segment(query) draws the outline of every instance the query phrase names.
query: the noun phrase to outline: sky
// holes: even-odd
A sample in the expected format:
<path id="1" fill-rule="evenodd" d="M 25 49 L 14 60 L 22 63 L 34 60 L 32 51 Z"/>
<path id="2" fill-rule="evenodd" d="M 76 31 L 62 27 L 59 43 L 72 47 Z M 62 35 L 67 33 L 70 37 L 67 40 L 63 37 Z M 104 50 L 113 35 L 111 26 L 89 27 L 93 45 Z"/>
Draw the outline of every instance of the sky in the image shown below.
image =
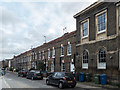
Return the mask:
<path id="1" fill-rule="evenodd" d="M 46 41 L 48 42 L 57 38 L 63 35 L 65 32 L 63 32 L 63 30 L 66 26 L 66 32 L 72 32 L 72 31 L 76 30 L 76 20 L 72 17 L 76 14 L 90 5 L 96 1 L 98 0 L 95 0 L 51 0 L 23 0 L 25 1 L 19 0 L 21 1 L 15 0 L 0 0 L 0 61 L 5 59 L 9 59 L 13 58 L 14 55 L 18 55 L 33 48 L 37 47 L 41 45 L 45 42 L 45 40 L 44 36 L 46 36 Z"/>

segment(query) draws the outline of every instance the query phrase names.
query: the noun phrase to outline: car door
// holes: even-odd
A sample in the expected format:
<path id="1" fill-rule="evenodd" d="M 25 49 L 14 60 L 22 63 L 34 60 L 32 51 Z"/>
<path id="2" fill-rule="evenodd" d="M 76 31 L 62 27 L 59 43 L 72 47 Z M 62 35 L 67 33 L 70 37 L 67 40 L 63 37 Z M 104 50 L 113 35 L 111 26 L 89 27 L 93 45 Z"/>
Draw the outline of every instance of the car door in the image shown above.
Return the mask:
<path id="1" fill-rule="evenodd" d="M 30 72 L 28 70 L 27 75 L 27 77 L 30 78 Z"/>
<path id="2" fill-rule="evenodd" d="M 50 83 L 56 85 L 55 80 L 57 73 L 54 73 L 50 78 Z"/>
<path id="3" fill-rule="evenodd" d="M 58 85 L 61 78 L 62 77 L 62 73 L 58 72 L 57 71 L 56 77 L 54 79 L 55 84 Z"/>

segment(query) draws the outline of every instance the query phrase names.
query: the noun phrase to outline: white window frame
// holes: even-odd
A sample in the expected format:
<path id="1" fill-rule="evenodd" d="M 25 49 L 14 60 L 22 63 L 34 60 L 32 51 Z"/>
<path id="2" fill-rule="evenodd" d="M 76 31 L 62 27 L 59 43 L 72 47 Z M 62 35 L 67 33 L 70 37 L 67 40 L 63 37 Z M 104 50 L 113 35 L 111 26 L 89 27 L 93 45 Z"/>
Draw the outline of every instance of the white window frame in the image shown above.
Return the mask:
<path id="1" fill-rule="evenodd" d="M 50 49 L 48 49 L 48 60 L 50 60 Z"/>
<path id="2" fill-rule="evenodd" d="M 72 54 L 71 48 L 71 44 L 72 43 L 68 42 L 67 49 L 67 54 L 68 56 Z"/>
<path id="3" fill-rule="evenodd" d="M 37 60 L 37 53 L 35 53 L 35 60 Z"/>
<path id="4" fill-rule="evenodd" d="M 48 69 L 48 62 L 46 62 L 46 72 Z"/>
<path id="5" fill-rule="evenodd" d="M 65 56 L 64 55 L 64 47 L 62 43 L 61 45 L 61 57 Z"/>
<path id="6" fill-rule="evenodd" d="M 51 63 L 51 72 L 54 72 L 54 63 Z"/>
<path id="7" fill-rule="evenodd" d="M 75 72 L 75 67 L 73 58 L 70 63 L 70 72 Z"/>
<path id="8" fill-rule="evenodd" d="M 105 10 L 97 14 L 96 15 L 96 24 L 97 34 L 99 34 L 105 32 L 106 32 L 107 28 L 107 10 Z M 102 14 L 105 14 L 105 29 L 100 31 L 98 31 L 98 16 L 104 15 Z"/>
<path id="9" fill-rule="evenodd" d="M 53 46 L 52 54 L 52 58 L 55 58 L 55 48 Z"/>
<path id="10" fill-rule="evenodd" d="M 87 19 L 81 22 L 81 33 L 82 39 L 87 38 L 89 35 L 89 19 Z M 83 36 L 83 24 L 87 23 L 86 22 L 88 23 L 87 30 L 87 35 Z"/>
<path id="11" fill-rule="evenodd" d="M 39 60 L 41 60 L 41 52 L 39 50 Z"/>
<path id="12" fill-rule="evenodd" d="M 44 51 L 44 49 L 42 52 L 42 61 L 45 57 L 44 54 L 45 56 Z"/>
<path id="13" fill-rule="evenodd" d="M 103 48 L 101 48 L 98 53 L 98 61 L 97 59 L 98 63 L 97 68 L 100 69 L 106 69 L 106 61 L 105 59 L 105 62 L 99 62 L 99 53 L 101 49 L 104 49 L 105 53 L 106 56 L 106 50 Z M 106 59 L 106 57 L 104 58 Z"/>
<path id="14" fill-rule="evenodd" d="M 87 50 L 85 50 L 83 51 L 82 64 L 82 69 L 88 69 L 88 59 L 89 55 Z M 87 53 L 87 58 L 85 58 L 85 59 L 84 58 L 86 54 L 84 56 L 84 52 L 86 52 Z M 87 63 L 84 63 L 84 59 L 85 60 L 85 62 L 87 60 Z"/>
<path id="15" fill-rule="evenodd" d="M 65 63 L 61 63 L 61 71 L 65 71 Z"/>

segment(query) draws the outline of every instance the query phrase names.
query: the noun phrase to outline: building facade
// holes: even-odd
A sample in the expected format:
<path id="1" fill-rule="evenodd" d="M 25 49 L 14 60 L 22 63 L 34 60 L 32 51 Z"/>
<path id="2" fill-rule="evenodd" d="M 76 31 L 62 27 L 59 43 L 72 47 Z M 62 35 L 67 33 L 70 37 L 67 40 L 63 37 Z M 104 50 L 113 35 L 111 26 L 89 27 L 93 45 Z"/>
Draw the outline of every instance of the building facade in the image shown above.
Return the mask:
<path id="1" fill-rule="evenodd" d="M 40 60 L 44 63 L 44 70 L 46 71 L 53 72 L 57 71 L 68 72 L 74 72 L 77 74 L 80 72 L 95 74 L 106 74 L 108 82 L 120 82 L 120 2 L 96 2 L 91 5 L 85 9 L 73 16 L 76 20 L 76 31 L 70 32 L 72 33 L 67 33 L 60 37 L 47 43 L 45 43 L 39 47 L 33 48 L 30 50 L 17 56 L 15 56 L 11 62 L 13 67 L 17 69 L 29 69 L 33 68 L 37 69 L 37 65 Z"/>
<path id="2" fill-rule="evenodd" d="M 44 63 L 45 71 L 53 72 L 56 71 L 60 71 L 65 72 L 63 71 L 69 72 L 73 72 L 75 71 L 75 67 L 74 62 L 75 62 L 76 46 L 76 31 L 72 31 L 74 32 L 64 34 L 64 35 L 54 40 L 47 43 L 45 43 L 42 45 L 38 47 L 34 48 L 32 48 L 32 49 L 21 54 L 17 56 L 14 56 L 14 57 L 12 61 L 12 66 L 16 69 L 26 69 L 28 70 L 32 68 L 37 69 L 37 65 L 39 61 L 42 61 Z"/>
<path id="3" fill-rule="evenodd" d="M 120 24 L 119 25 L 120 17 L 119 19 L 120 12 L 119 3 L 113 2 L 95 2 L 95 3 L 91 5 L 82 11 L 73 16 L 76 20 L 77 31 L 76 34 L 76 50 L 77 54 L 76 65 L 76 73 L 80 72 L 96 74 L 106 74 L 108 78 L 108 83 L 109 81 L 116 82 L 120 82 L 120 42 L 120 32 L 119 28 Z"/>

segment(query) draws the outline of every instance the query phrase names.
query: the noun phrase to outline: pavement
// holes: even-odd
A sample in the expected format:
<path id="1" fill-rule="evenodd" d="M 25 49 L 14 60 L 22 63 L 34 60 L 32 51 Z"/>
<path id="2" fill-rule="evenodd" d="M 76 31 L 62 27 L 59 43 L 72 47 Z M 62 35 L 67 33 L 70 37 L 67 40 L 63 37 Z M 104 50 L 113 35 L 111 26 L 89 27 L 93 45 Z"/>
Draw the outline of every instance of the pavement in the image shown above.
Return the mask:
<path id="1" fill-rule="evenodd" d="M 102 90 L 115 89 L 120 89 L 120 88 L 119 88 L 116 86 L 114 86 L 106 84 L 107 85 L 96 84 L 93 82 L 81 82 L 77 81 L 77 83 L 76 87 L 87 89 L 98 89 L 96 90 L 101 89 L 99 90 L 103 89 Z M 18 73 L 16 72 L 10 72 L 16 74 Z M 45 77 L 44 80 L 46 79 Z M 8 70 L 8 72 L 9 72 L 9 71 Z"/>

